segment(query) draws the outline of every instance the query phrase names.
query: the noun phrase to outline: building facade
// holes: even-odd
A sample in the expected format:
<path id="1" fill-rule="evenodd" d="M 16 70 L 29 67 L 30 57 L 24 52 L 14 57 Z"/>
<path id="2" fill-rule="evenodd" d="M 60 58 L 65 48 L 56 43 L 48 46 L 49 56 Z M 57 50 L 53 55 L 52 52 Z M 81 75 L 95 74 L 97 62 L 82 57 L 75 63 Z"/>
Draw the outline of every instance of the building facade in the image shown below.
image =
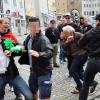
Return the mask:
<path id="1" fill-rule="evenodd" d="M 59 17 L 63 15 L 68 12 L 68 6 L 67 8 L 68 4 L 67 5 L 68 1 L 69 0 L 55 0 L 56 13 L 56 14 L 58 17 L 59 20 Z"/>
<path id="2" fill-rule="evenodd" d="M 25 0 L 25 15 L 28 16 L 36 16 L 35 1 L 36 0 Z"/>
<path id="3" fill-rule="evenodd" d="M 82 0 L 82 15 L 89 17 L 90 16 L 94 16 L 99 13 L 100 13 L 100 0 Z"/>
<path id="4" fill-rule="evenodd" d="M 2 12 L 0 14 L 1 17 L 4 17 L 5 16 L 9 18 L 11 26 L 10 24 L 10 28 L 15 35 L 21 35 L 25 33 L 25 27 L 26 29 L 25 25 L 26 27 L 25 15 L 25 11 L 24 0 L 2 0 Z"/>
<path id="5" fill-rule="evenodd" d="M 82 15 L 82 0 L 67 0 L 67 4 L 68 12 L 69 12 L 75 15 L 75 14 L 78 15 Z"/>
<path id="6" fill-rule="evenodd" d="M 82 15 L 81 11 L 82 13 L 82 1 L 80 0 L 56 0 L 55 4 L 56 8 L 56 14 L 58 17 L 58 19 L 62 16 L 68 12 L 74 15 L 79 15 L 77 16 Z"/>

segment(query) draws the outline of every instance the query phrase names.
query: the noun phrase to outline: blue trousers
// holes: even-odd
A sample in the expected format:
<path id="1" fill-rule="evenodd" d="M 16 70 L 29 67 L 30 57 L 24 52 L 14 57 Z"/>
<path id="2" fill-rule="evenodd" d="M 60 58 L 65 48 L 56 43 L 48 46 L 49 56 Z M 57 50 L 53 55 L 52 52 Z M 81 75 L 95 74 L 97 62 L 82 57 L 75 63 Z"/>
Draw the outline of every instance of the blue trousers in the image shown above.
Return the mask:
<path id="1" fill-rule="evenodd" d="M 82 54 L 84 55 L 75 55 L 73 58 L 70 70 L 70 72 L 74 80 L 77 85 L 77 87 L 79 90 L 83 87 L 82 86 L 81 80 L 83 80 L 83 66 L 87 60 L 87 54 Z"/>
<path id="2" fill-rule="evenodd" d="M 26 100 L 33 100 L 33 96 L 30 89 L 26 83 L 22 78 L 20 75 L 17 75 L 13 80 L 9 75 L 5 74 L 0 74 L 0 100 L 3 98 L 4 98 L 5 93 L 4 90 L 7 83 L 9 83 L 13 85 L 13 87 L 17 89 L 18 91 L 24 95 Z"/>

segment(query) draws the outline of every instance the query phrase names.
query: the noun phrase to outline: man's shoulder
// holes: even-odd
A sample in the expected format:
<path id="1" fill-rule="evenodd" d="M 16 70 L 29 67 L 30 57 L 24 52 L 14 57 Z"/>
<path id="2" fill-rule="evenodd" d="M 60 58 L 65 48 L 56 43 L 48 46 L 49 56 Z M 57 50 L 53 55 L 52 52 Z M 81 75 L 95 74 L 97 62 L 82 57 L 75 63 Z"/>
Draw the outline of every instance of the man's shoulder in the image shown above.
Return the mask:
<path id="1" fill-rule="evenodd" d="M 46 36 L 42 34 L 41 33 L 39 40 L 42 41 L 48 42 L 50 40 L 46 37 L 48 36 Z"/>

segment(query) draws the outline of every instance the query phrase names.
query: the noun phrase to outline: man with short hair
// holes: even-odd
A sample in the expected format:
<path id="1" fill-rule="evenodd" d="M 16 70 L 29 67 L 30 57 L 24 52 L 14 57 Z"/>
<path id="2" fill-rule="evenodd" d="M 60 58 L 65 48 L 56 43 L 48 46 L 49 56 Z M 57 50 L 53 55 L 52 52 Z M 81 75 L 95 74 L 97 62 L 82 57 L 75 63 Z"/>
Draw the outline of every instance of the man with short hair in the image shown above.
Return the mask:
<path id="1" fill-rule="evenodd" d="M 30 32 L 30 33 L 26 39 L 24 43 L 25 49 L 26 50 L 28 51 L 24 53 L 19 60 L 19 63 L 22 64 L 26 64 L 30 65 L 30 70 L 29 85 L 31 90 L 33 94 L 33 100 L 38 100 L 38 89 L 39 91 L 39 96 L 41 100 L 50 100 L 51 95 L 52 81 L 51 83 L 52 69 L 52 65 L 51 61 L 53 50 L 51 45 L 50 42 L 46 36 L 41 33 L 40 25 L 40 21 L 39 18 L 35 17 L 31 17 L 29 20 L 29 24 L 28 24 Z"/>
<path id="2" fill-rule="evenodd" d="M 83 30 L 83 34 L 84 34 L 93 28 L 89 23 L 88 19 L 86 18 L 84 18 Z"/>
<path id="3" fill-rule="evenodd" d="M 45 34 L 50 41 L 52 45 L 53 49 L 53 66 L 56 67 L 61 67 L 57 64 L 57 60 L 58 46 L 59 32 L 57 28 L 56 27 L 56 21 L 55 20 L 51 20 L 50 22 L 50 26 L 46 29 Z"/>

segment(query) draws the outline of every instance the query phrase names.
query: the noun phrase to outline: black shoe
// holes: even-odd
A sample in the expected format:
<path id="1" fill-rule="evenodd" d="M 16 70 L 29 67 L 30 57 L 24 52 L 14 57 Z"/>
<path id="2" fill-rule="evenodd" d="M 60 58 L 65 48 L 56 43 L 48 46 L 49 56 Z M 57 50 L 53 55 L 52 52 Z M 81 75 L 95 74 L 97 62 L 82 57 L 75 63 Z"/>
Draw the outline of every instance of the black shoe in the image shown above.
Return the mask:
<path id="1" fill-rule="evenodd" d="M 54 64 L 54 67 L 59 68 L 60 66 L 58 64 Z"/>
<path id="2" fill-rule="evenodd" d="M 17 100 L 23 100 L 22 96 L 18 96 L 14 99 Z"/>
<path id="3" fill-rule="evenodd" d="M 4 100 L 4 98 L 0 98 L 0 100 Z"/>
<path id="4" fill-rule="evenodd" d="M 64 58 L 63 62 L 67 62 Z"/>
<path id="5" fill-rule="evenodd" d="M 98 82 L 97 82 L 91 86 L 90 89 L 90 93 L 93 93 L 94 92 L 96 87 L 97 87 Z"/>

